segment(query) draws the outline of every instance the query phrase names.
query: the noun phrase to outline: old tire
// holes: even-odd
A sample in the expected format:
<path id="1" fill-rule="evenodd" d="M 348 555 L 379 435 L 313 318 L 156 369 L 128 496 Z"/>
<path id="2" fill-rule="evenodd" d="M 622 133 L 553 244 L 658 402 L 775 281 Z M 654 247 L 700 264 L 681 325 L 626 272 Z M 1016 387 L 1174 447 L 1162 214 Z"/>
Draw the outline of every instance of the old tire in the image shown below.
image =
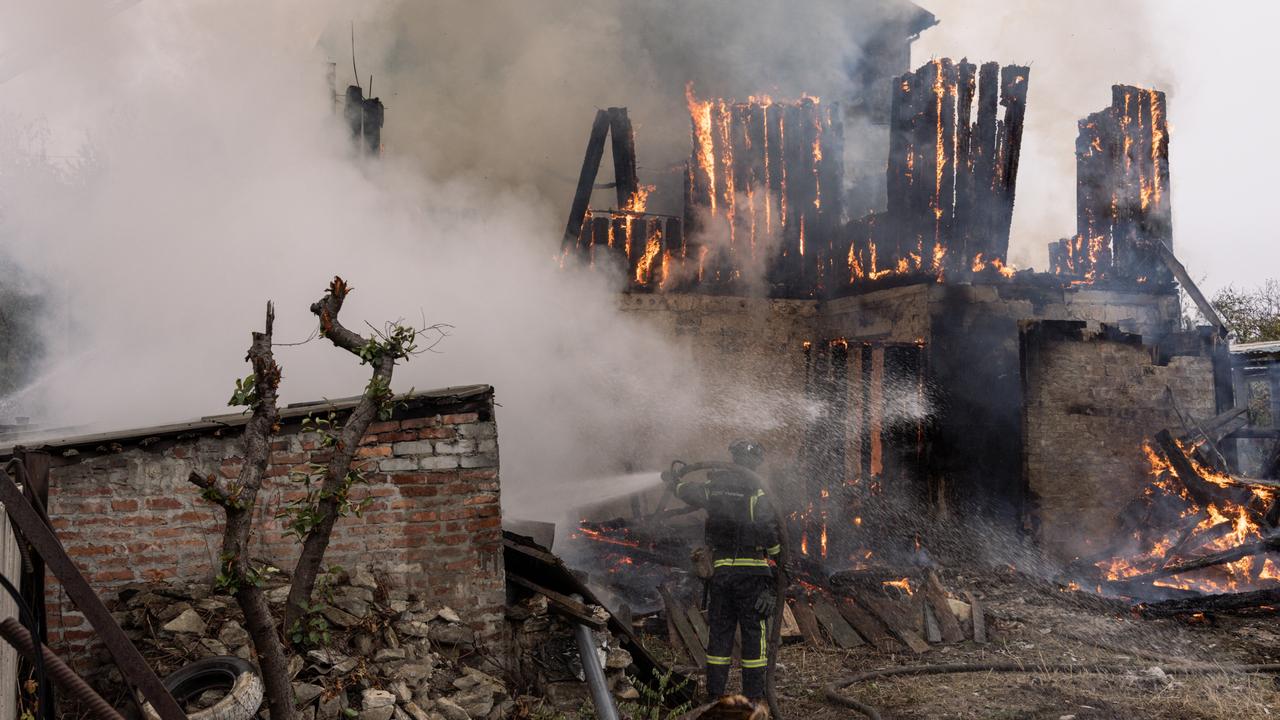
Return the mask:
<path id="1" fill-rule="evenodd" d="M 264 685 L 254 666 L 247 661 L 235 656 L 216 656 L 197 661 L 179 669 L 165 678 L 163 682 L 180 706 L 210 689 L 226 691 L 224 697 L 211 707 L 188 715 L 188 720 L 249 720 L 255 715 L 262 703 L 264 692 Z M 150 703 L 142 703 L 143 712 L 148 720 L 160 720 Z"/>

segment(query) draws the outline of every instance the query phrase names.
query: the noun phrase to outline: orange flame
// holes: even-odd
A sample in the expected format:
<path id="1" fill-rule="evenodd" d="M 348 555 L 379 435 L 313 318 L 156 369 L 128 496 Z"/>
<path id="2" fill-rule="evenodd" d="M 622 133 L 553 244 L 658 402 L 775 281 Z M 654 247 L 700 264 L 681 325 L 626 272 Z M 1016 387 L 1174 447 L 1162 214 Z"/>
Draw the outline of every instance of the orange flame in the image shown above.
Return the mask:
<path id="1" fill-rule="evenodd" d="M 686 86 L 686 98 L 694 128 L 695 139 L 697 144 L 696 151 L 696 158 L 699 166 L 709 179 L 710 206 L 713 216 L 716 212 L 716 184 L 712 132 L 711 101 L 699 102 L 693 94 L 693 83 L 689 82 Z"/>
<path id="2" fill-rule="evenodd" d="M 888 587 L 894 587 L 905 592 L 909 596 L 914 594 L 908 578 L 905 577 L 895 580 L 882 581 L 882 585 Z"/>

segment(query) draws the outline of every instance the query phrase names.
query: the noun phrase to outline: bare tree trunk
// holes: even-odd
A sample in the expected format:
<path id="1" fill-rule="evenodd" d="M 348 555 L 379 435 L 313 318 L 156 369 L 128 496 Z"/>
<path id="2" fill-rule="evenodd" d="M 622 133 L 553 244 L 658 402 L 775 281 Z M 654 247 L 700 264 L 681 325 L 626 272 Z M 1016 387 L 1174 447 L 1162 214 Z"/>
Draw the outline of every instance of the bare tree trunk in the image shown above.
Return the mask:
<path id="1" fill-rule="evenodd" d="M 244 615 L 263 676 L 268 706 L 272 720 L 292 720 L 296 717 L 293 692 L 288 671 L 287 655 L 263 591 L 254 581 L 256 575 L 249 556 L 249 544 L 256 498 L 265 477 L 270 453 L 270 437 L 278 428 L 277 392 L 281 376 L 280 368 L 274 360 L 271 344 L 274 313 L 272 305 L 268 303 L 264 333 L 254 332 L 247 359 L 253 365 L 256 399 L 252 404 L 252 414 L 243 435 L 245 461 L 237 480 L 220 482 L 214 476 L 202 477 L 193 471 L 189 480 L 202 489 L 203 496 L 222 506 L 226 513 L 220 571 L 235 588 L 234 595 Z"/>
<path id="2" fill-rule="evenodd" d="M 321 334 L 339 347 L 359 356 L 373 366 L 372 376 L 359 402 L 346 419 L 327 465 L 322 483 L 321 499 L 318 504 L 319 520 L 307 534 L 295 568 L 285 613 L 285 628 L 290 628 L 305 617 L 334 525 L 341 513 L 342 487 L 347 477 L 360 442 L 385 402 L 391 399 L 390 382 L 396 362 L 402 356 L 390 351 L 369 351 L 379 346 L 376 338 L 367 339 L 345 328 L 337 318 L 350 287 L 339 277 L 335 277 L 323 297 L 311 306 L 311 311 L 319 318 Z"/>

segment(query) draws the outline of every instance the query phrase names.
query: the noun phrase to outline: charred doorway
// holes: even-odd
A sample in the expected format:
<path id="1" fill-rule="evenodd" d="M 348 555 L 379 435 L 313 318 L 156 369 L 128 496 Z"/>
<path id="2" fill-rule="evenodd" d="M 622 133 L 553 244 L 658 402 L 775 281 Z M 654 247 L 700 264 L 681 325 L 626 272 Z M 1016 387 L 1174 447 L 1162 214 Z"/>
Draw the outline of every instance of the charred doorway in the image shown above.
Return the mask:
<path id="1" fill-rule="evenodd" d="M 924 345 L 912 343 L 854 342 L 839 339 L 805 343 L 805 406 L 809 417 L 800 454 L 799 475 L 789 486 L 793 495 L 787 505 L 796 509 L 792 518 L 793 546 L 803 559 L 837 568 L 851 560 L 857 562 L 867 533 L 882 531 L 881 524 L 897 524 L 886 509 L 919 508 L 930 500 L 931 490 L 925 469 L 927 426 Z"/>

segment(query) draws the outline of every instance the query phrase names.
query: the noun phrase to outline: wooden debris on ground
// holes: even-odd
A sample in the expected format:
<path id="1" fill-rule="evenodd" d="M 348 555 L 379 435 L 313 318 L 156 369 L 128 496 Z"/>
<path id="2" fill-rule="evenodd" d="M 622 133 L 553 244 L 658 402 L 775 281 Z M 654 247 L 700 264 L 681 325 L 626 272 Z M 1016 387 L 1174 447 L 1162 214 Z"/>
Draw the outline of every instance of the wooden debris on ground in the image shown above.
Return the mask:
<path id="1" fill-rule="evenodd" d="M 984 644 L 988 641 L 983 607 L 972 592 L 965 591 L 965 595 L 971 610 L 971 618 L 974 642 L 980 644 Z"/>
<path id="2" fill-rule="evenodd" d="M 862 639 L 842 616 L 830 600 L 821 595 L 814 595 L 811 599 L 812 610 L 818 621 L 837 646 L 844 649 L 850 649 L 864 644 Z"/>
<path id="3" fill-rule="evenodd" d="M 889 653 L 898 651 L 901 645 L 895 641 L 887 629 L 879 621 L 851 599 L 841 597 L 838 608 L 845 620 L 869 643 L 882 652 Z"/>
<path id="4" fill-rule="evenodd" d="M 805 595 L 802 594 L 795 598 L 792 604 L 792 609 L 803 638 L 811 645 L 819 648 L 828 646 L 820 630 L 817 619 L 812 610 Z"/>
<path id="5" fill-rule="evenodd" d="M 915 628 L 915 619 L 898 604 L 886 597 L 867 591 L 858 591 L 855 596 L 856 602 L 865 608 L 881 622 L 900 641 L 916 654 L 923 654 L 929 650 L 929 645 Z"/>
<path id="6" fill-rule="evenodd" d="M 673 624 L 681 644 L 695 664 L 699 666 L 704 666 L 706 662 L 706 654 L 704 646 L 688 616 L 686 609 L 679 602 L 665 585 L 660 585 L 658 590 L 664 604 L 667 615 Z"/>

